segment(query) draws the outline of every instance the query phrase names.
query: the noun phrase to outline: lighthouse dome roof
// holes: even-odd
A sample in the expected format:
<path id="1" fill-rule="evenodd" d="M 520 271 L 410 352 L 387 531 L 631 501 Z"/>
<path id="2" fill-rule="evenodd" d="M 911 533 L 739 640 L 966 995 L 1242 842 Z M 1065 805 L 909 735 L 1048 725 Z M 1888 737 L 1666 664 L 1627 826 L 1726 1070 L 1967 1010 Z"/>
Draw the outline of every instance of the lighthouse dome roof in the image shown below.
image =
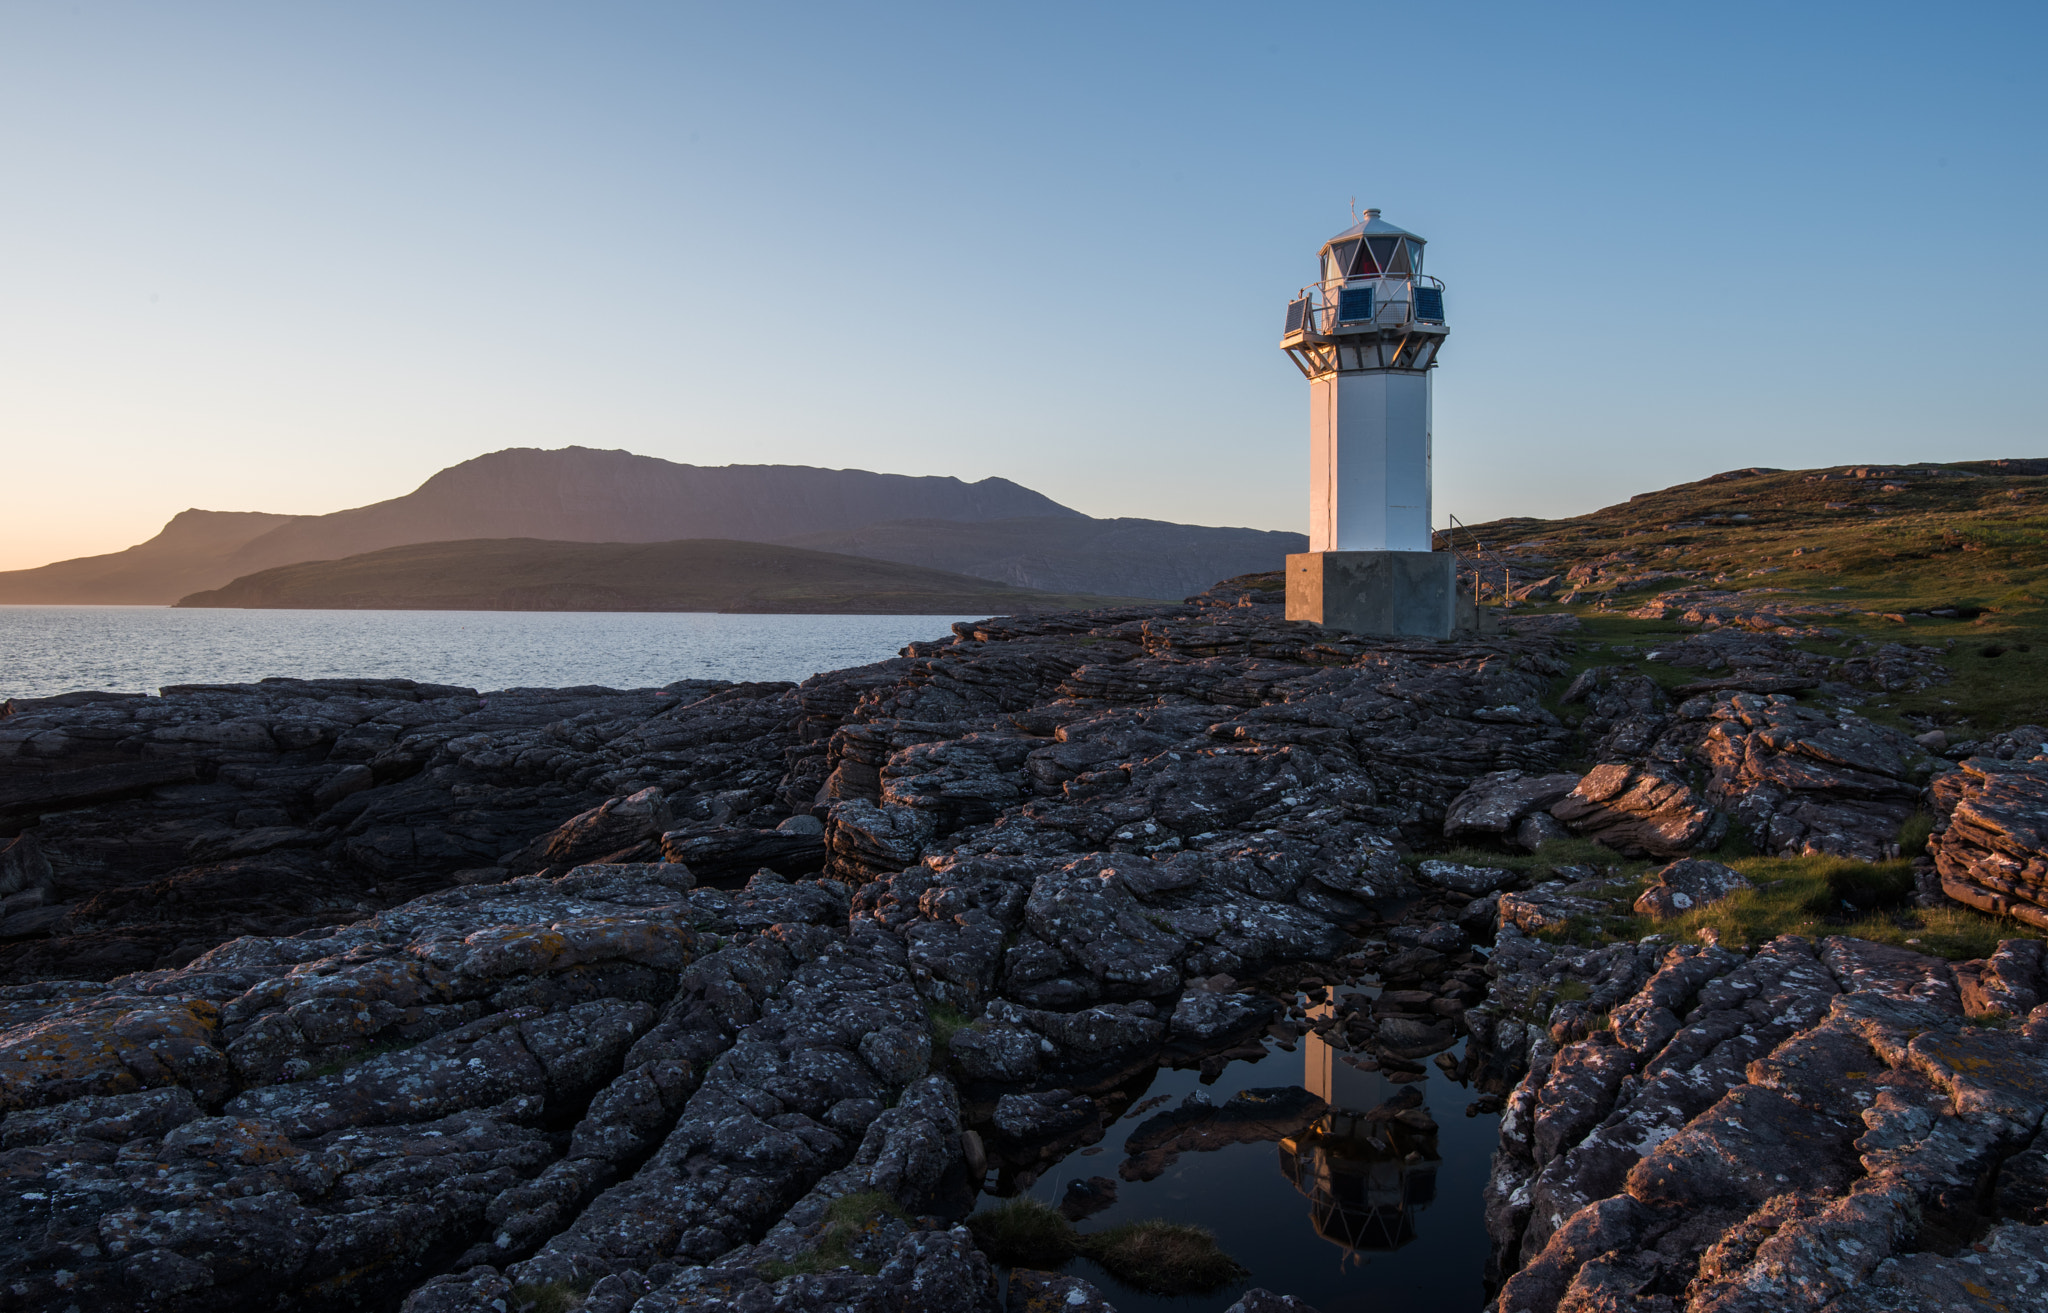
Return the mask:
<path id="1" fill-rule="evenodd" d="M 1426 239 L 1382 220 L 1378 209 L 1367 209 L 1363 220 L 1333 237 L 1324 244 L 1325 249 L 1337 243 L 1365 236 L 1379 236 L 1404 237 L 1419 244 L 1426 244 Z"/>
<path id="2" fill-rule="evenodd" d="M 1368 209 L 1363 220 L 1326 242 L 1319 253 L 1324 280 L 1421 274 L 1423 265 L 1425 239 L 1382 220 L 1378 209 Z"/>

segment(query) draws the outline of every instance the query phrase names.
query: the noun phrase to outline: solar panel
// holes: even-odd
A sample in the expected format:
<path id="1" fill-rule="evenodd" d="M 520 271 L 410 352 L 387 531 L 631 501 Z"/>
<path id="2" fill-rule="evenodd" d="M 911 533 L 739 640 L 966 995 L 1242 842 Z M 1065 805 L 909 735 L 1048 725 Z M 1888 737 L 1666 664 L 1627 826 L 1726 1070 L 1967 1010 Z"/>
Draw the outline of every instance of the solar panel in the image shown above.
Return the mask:
<path id="1" fill-rule="evenodd" d="M 1445 318 L 1442 289 L 1417 287 L 1414 291 L 1414 310 L 1415 318 L 1426 321 L 1442 322 Z"/>
<path id="2" fill-rule="evenodd" d="M 1345 288 L 1340 292 L 1338 317 L 1341 322 L 1354 322 L 1373 319 L 1374 315 L 1373 288 Z"/>
<path id="3" fill-rule="evenodd" d="M 1308 302 L 1306 298 L 1290 301 L 1287 311 L 1285 332 L 1289 334 L 1304 330 Z"/>

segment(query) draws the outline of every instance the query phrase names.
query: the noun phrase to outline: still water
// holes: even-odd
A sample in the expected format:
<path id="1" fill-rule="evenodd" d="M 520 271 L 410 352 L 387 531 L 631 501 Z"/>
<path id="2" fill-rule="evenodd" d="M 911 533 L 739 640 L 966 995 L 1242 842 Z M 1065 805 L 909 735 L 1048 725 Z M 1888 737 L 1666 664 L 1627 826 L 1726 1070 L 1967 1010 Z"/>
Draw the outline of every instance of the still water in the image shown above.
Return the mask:
<path id="1" fill-rule="evenodd" d="M 99 606 L 0 606 L 0 697 L 33 697 L 86 689 L 150 692 L 168 684 L 253 681 L 266 677 L 400 677 L 490 690 L 521 686 L 554 687 L 591 684 L 622 688 L 661 686 L 680 679 L 789 680 L 893 657 L 906 642 L 948 637 L 952 621 L 980 617 L 879 615 L 742 615 L 709 613 L 237 610 Z"/>
<path id="2" fill-rule="evenodd" d="M 1484 1230 L 1482 1191 L 1498 1136 L 1499 1115 L 1465 1116 L 1475 1092 L 1432 1069 L 1427 1079 L 1404 1085 L 1348 1065 L 1342 1054 L 1311 1033 L 1293 1054 L 1269 1043 L 1265 1058 L 1233 1062 L 1209 1083 L 1192 1069 L 1159 1069 L 1097 1146 L 1080 1149 L 1046 1171 L 1027 1193 L 1058 1207 L 1068 1181 L 1103 1175 L 1117 1180 L 1117 1202 L 1077 1224 L 1084 1233 L 1131 1221 L 1158 1219 L 1204 1225 L 1251 1274 L 1245 1283 L 1209 1296 L 1162 1298 L 1126 1287 L 1084 1257 L 1063 1270 L 1093 1281 L 1121 1313 L 1221 1313 L 1252 1285 L 1299 1297 L 1323 1313 L 1438 1313 L 1480 1308 L 1489 1296 L 1483 1285 L 1489 1245 Z M 1239 1091 L 1298 1085 L 1330 1104 L 1330 1113 L 1294 1136 L 1183 1153 L 1155 1180 L 1133 1180 L 1118 1170 L 1126 1138 L 1150 1117 L 1177 1107 L 1198 1089 L 1219 1107 Z M 1434 1135 L 1415 1135 L 1362 1115 L 1412 1086 L 1440 1128 Z"/>

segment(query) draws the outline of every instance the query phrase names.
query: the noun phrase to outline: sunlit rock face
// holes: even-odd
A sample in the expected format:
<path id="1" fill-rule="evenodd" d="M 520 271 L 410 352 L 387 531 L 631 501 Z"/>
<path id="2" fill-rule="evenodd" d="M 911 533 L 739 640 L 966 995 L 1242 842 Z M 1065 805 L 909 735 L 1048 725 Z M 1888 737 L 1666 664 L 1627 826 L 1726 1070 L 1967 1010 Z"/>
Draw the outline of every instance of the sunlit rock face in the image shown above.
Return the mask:
<path id="1" fill-rule="evenodd" d="M 2048 1280 L 2048 1201 L 2033 1142 L 2048 1104 L 2048 1009 L 2034 1008 L 2041 982 L 2038 941 L 2010 941 L 1987 963 L 1951 963 L 1861 940 L 1781 938 L 1748 955 L 1695 945 L 1638 944 L 1584 951 L 1551 948 L 1506 929 L 1489 965 L 1502 997 L 1580 997 L 1551 1010 L 1547 1029 L 1490 1015 L 1473 1023 L 1527 1072 L 1510 1092 L 1488 1191 L 1488 1223 L 1506 1279 L 1498 1307 L 1550 1311 L 1612 1307 L 1617 1298 L 1689 1310 L 1902 1308 L 1966 1286 L 2025 1301 Z M 1589 1030 L 1588 1008 L 1607 1023 Z"/>
<path id="2" fill-rule="evenodd" d="M 1930 847 L 1945 895 L 1982 911 L 2010 916 L 2032 927 L 2048 930 L 2048 731 L 2029 726 L 2010 733 L 1990 752 L 1964 759 L 1957 771 L 1942 776 L 1931 791 L 1942 820 Z"/>

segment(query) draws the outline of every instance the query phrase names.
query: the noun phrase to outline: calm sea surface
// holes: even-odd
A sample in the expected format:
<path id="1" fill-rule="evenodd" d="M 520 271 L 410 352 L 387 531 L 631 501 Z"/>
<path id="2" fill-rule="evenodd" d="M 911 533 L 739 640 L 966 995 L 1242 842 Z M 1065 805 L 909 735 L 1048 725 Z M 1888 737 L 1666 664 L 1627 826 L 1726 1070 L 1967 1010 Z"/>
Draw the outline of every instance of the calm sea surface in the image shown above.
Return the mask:
<path id="1" fill-rule="evenodd" d="M 660 686 L 680 679 L 801 680 L 815 673 L 891 658 L 909 641 L 945 638 L 957 616 L 741 615 L 706 613 L 625 613 L 235 610 L 96 606 L 0 606 L 0 697 L 42 696 L 85 689 L 152 692 L 168 684 L 253 681 L 266 677 L 400 677 L 490 690 L 523 686 L 555 687 L 588 684 L 625 688 Z"/>

